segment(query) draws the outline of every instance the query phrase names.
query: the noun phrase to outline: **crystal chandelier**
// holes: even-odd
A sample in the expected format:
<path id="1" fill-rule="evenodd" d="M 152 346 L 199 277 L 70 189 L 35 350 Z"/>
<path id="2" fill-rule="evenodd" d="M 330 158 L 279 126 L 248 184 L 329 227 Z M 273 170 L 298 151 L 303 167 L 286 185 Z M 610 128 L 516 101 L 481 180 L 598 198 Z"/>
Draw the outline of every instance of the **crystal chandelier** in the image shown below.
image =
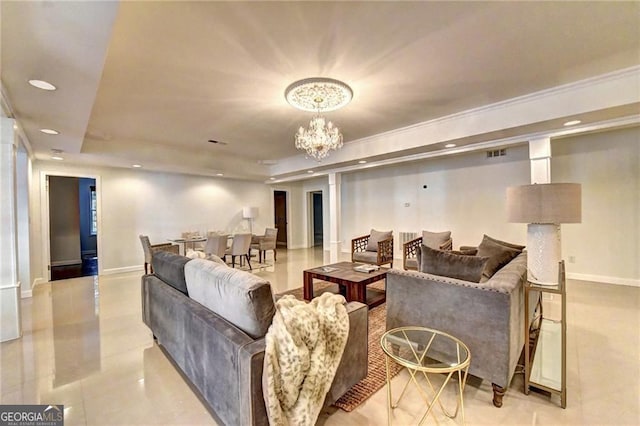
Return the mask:
<path id="1" fill-rule="evenodd" d="M 320 115 L 322 111 L 334 111 L 349 103 L 353 96 L 353 92 L 349 86 L 337 80 L 326 78 L 308 78 L 292 83 L 285 91 L 285 97 L 291 105 L 304 111 L 313 111 L 317 114 L 311 119 L 308 128 L 300 127 L 295 136 L 295 145 L 297 149 L 305 150 L 308 155 L 318 160 L 325 158 L 331 150 L 335 150 L 343 147 L 343 138 L 338 127 Z"/>
<path id="2" fill-rule="evenodd" d="M 329 151 L 338 149 L 343 146 L 343 137 L 339 130 L 331 121 L 326 122 L 324 117 L 318 114 L 312 118 L 307 129 L 301 126 L 295 136 L 295 145 L 297 149 L 305 150 L 307 154 L 318 160 L 325 158 L 329 153 Z"/>

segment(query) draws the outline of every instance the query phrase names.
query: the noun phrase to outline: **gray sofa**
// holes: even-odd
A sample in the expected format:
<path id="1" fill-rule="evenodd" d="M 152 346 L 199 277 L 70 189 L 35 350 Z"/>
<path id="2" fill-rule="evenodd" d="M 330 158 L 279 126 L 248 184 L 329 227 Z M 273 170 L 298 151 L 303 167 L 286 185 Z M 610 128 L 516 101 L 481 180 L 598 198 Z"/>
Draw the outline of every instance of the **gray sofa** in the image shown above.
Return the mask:
<path id="1" fill-rule="evenodd" d="M 150 328 L 155 338 L 201 396 L 219 422 L 229 425 L 268 425 L 262 390 L 262 377 L 265 343 L 264 337 L 275 313 L 275 306 L 270 284 L 255 275 L 203 259 L 191 259 L 170 253 L 155 253 L 152 261 L 154 274 L 142 276 L 142 314 L 144 323 Z M 366 305 L 355 302 L 347 303 L 350 323 L 349 336 L 342 359 L 324 404 L 332 403 L 367 375 L 367 339 L 368 313 Z M 209 309 L 195 299 L 208 298 Z"/>
<path id="2" fill-rule="evenodd" d="M 526 278 L 526 252 L 522 252 L 485 282 L 475 283 L 413 271 L 392 270 L 387 273 L 386 288 L 387 312 L 387 329 L 403 326 L 423 326 L 446 332 L 462 340 L 469 348 L 471 355 L 470 374 L 491 381 L 494 393 L 493 402 L 499 408 L 502 404 L 502 398 L 511 381 L 524 344 L 524 282 Z"/>

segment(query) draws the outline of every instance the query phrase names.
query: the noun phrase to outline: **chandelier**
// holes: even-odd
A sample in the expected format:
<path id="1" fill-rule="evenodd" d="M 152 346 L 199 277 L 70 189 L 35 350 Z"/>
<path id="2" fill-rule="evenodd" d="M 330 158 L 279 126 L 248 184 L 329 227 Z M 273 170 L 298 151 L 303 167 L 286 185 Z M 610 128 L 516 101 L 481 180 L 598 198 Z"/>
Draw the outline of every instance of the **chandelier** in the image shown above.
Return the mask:
<path id="1" fill-rule="evenodd" d="M 335 150 L 343 147 L 343 138 L 338 127 L 321 116 L 321 112 L 332 111 L 339 109 L 349 103 L 353 96 L 353 92 L 349 86 L 337 80 L 326 78 L 309 78 L 293 82 L 285 91 L 285 97 L 291 105 L 304 111 L 316 112 L 315 116 L 311 119 L 308 128 L 300 127 L 294 138 L 296 149 L 305 150 L 308 155 L 318 160 L 325 158 L 331 150 Z"/>

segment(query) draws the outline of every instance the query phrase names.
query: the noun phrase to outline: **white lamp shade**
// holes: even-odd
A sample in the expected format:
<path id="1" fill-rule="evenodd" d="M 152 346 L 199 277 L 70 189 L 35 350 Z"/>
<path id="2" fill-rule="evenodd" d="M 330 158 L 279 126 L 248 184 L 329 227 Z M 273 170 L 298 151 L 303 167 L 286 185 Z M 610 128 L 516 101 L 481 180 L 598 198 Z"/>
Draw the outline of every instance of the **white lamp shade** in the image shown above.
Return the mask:
<path id="1" fill-rule="evenodd" d="M 253 219 L 257 217 L 258 213 L 258 208 L 256 207 L 244 207 L 243 210 L 243 218 L 246 219 Z"/>
<path id="2" fill-rule="evenodd" d="M 550 183 L 548 184 L 538 184 L 509 187 L 506 193 L 508 222 L 518 223 L 558 224 L 565 223 L 581 223 L 581 185 L 573 183 Z"/>

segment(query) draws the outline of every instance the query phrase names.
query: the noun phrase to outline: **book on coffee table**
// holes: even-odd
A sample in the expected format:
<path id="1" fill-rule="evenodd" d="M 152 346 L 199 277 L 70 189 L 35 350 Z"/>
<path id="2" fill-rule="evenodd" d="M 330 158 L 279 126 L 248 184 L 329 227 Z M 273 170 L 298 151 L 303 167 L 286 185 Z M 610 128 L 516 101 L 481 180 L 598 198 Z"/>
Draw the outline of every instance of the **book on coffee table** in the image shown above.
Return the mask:
<path id="1" fill-rule="evenodd" d="M 354 267 L 354 270 L 360 272 L 368 273 L 379 270 L 379 266 L 375 265 L 359 265 Z"/>

